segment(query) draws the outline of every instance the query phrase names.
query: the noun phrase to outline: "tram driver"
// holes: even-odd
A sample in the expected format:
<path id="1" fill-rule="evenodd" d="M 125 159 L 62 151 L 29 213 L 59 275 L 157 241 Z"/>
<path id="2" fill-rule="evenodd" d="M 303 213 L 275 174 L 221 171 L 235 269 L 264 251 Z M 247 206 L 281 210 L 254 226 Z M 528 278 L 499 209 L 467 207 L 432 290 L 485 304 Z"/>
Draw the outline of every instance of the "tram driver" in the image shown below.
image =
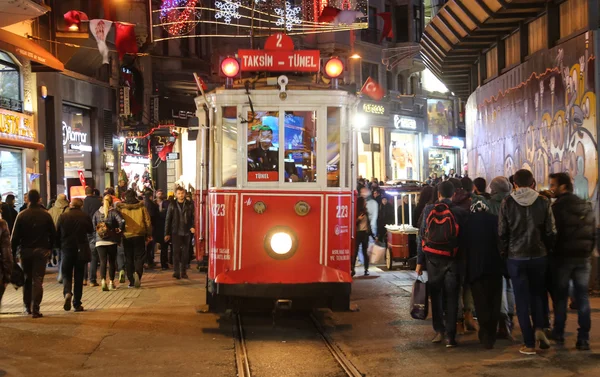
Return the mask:
<path id="1" fill-rule="evenodd" d="M 278 171 L 278 148 L 274 146 L 272 142 L 273 138 L 273 131 L 268 125 L 264 125 L 259 129 L 259 133 L 256 142 L 256 147 L 248 152 L 248 171 Z"/>

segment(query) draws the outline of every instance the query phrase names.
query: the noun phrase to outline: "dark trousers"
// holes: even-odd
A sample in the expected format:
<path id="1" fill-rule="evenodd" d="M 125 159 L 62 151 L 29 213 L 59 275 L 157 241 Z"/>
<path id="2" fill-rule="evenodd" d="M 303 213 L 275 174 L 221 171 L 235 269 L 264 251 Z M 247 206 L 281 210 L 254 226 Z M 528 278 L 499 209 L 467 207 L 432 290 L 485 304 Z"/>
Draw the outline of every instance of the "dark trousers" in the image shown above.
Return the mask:
<path id="1" fill-rule="evenodd" d="M 43 249 L 25 249 L 20 252 L 21 258 L 21 263 L 25 278 L 25 284 L 23 288 L 23 301 L 26 308 L 33 313 L 39 312 L 41 303 L 43 296 L 43 282 L 46 270 L 46 266 L 48 258 L 51 253 L 51 250 Z"/>
<path id="2" fill-rule="evenodd" d="M 146 262 L 148 265 L 150 267 L 155 265 L 154 259 L 155 253 L 155 248 L 156 242 L 154 241 L 150 241 L 146 246 Z"/>
<path id="3" fill-rule="evenodd" d="M 567 309 L 569 293 L 569 281 L 573 280 L 575 299 L 578 310 L 578 340 L 584 340 L 589 341 L 589 334 L 591 327 L 591 310 L 589 301 L 588 290 L 591 269 L 591 265 L 588 259 L 582 260 L 567 259 L 553 262 L 554 288 L 554 306 L 555 320 L 553 332 L 558 337 L 564 337 L 565 325 L 567 317 Z"/>
<path id="4" fill-rule="evenodd" d="M 432 322 L 435 333 L 446 333 L 448 339 L 454 340 L 456 336 L 456 328 L 460 287 L 460 276 L 458 272 L 458 265 L 454 262 L 444 263 L 438 260 L 434 265 L 428 258 L 427 263 L 428 276 L 436 278 L 428 282 L 432 308 Z M 444 311 L 446 315 L 444 320 Z"/>
<path id="5" fill-rule="evenodd" d="M 106 279 L 107 267 L 107 263 L 108 261 L 109 276 L 109 280 L 112 281 L 115 279 L 116 264 L 117 252 L 117 246 L 115 243 L 114 245 L 98 246 L 96 247 L 98 254 L 100 258 L 100 275 L 101 279 Z"/>
<path id="6" fill-rule="evenodd" d="M 117 264 L 117 268 L 119 271 L 124 270 L 125 270 L 126 266 L 126 261 L 123 244 L 119 244 L 117 247 L 117 261 L 116 259 Z"/>
<path id="7" fill-rule="evenodd" d="M 171 239 L 173 247 L 173 266 L 175 274 L 185 274 L 189 261 L 189 257 L 190 235 L 183 236 L 177 235 L 172 235 Z"/>
<path id="8" fill-rule="evenodd" d="M 517 314 L 525 345 L 531 348 L 535 348 L 535 329 L 543 329 L 544 323 L 543 296 L 546 292 L 545 285 L 546 281 L 547 259 L 546 257 L 523 260 L 508 259 L 507 263 L 508 269 L 513 285 Z"/>
<path id="9" fill-rule="evenodd" d="M 369 265 L 368 247 L 369 241 L 369 236 L 368 232 L 364 231 L 357 231 L 355 243 L 355 251 L 353 255 L 352 264 L 352 270 L 354 273 L 355 269 L 356 262 L 358 255 L 359 247 L 362 246 L 362 253 L 364 261 L 364 266 L 365 272 L 368 271 Z"/>
<path id="10" fill-rule="evenodd" d="M 482 343 L 493 346 L 496 340 L 496 333 L 501 310 L 502 296 L 502 276 L 499 275 L 495 276 L 485 276 L 471 283 L 470 285 L 480 328 L 479 333 L 479 338 Z"/>
<path id="11" fill-rule="evenodd" d="M 123 243 L 126 261 L 126 268 L 127 276 L 131 286 L 134 284 L 134 272 L 136 272 L 141 280 L 143 273 L 143 269 L 145 254 L 145 238 L 142 236 L 136 236 L 138 237 L 124 238 Z"/>
<path id="12" fill-rule="evenodd" d="M 161 267 L 167 269 L 169 266 L 168 247 L 168 243 L 163 241 L 159 243 L 160 245 L 160 259 Z"/>
<path id="13" fill-rule="evenodd" d="M 99 256 L 95 246 L 95 236 L 92 234 L 88 235 L 88 239 L 92 257 L 91 259 L 89 271 L 89 280 L 92 284 L 97 282 L 97 273 L 99 260 Z"/>
<path id="14" fill-rule="evenodd" d="M 63 261 L 62 265 L 63 283 L 63 292 L 64 296 L 70 293 L 73 295 L 73 305 L 76 307 L 80 306 L 83 292 L 83 283 L 85 272 L 85 268 L 86 262 L 78 260 L 78 249 L 68 249 L 63 251 Z"/>

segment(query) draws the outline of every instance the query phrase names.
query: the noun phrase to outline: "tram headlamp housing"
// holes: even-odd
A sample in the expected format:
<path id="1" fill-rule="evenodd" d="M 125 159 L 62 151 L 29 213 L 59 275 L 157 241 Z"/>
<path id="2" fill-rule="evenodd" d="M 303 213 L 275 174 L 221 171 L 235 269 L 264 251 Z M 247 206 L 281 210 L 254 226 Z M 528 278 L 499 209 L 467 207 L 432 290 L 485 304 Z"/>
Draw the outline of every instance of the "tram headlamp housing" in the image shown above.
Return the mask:
<path id="1" fill-rule="evenodd" d="M 295 233 L 291 228 L 283 226 L 278 226 L 269 230 L 265 236 L 264 245 L 265 250 L 270 257 L 281 260 L 291 258 L 296 252 L 298 245 L 298 239 Z"/>

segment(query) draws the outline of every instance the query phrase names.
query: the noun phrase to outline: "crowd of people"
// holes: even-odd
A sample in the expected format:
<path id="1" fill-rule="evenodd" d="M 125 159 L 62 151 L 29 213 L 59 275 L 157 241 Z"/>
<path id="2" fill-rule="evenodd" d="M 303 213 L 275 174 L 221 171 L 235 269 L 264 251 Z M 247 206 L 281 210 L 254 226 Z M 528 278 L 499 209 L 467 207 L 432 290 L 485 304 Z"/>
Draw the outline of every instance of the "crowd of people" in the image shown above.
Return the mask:
<path id="1" fill-rule="evenodd" d="M 49 260 L 56 258 L 58 265 L 58 282 L 63 285 L 64 310 L 85 311 L 82 304 L 83 286 L 89 284 L 107 292 L 117 289 L 118 284 L 129 282 L 128 288 L 140 288 L 145 268 L 155 268 L 155 252 L 157 244 L 160 249 L 160 263 L 163 270 L 168 270 L 171 262 L 175 279 L 188 279 L 187 270 L 193 257 L 194 205 L 191 195 L 179 186 L 172 197 L 166 198 L 163 190 L 145 191 L 141 197 L 135 189 L 123 190 L 117 198 L 114 188 L 107 188 L 101 197 L 99 191 L 91 187 L 85 187 L 85 199 L 75 198 L 69 201 L 63 193 L 48 204 L 48 210 L 42 205 L 39 191 L 30 190 L 26 196 L 26 205 L 17 213 L 14 195 L 7 195 L 6 200 L 0 207 L 2 218 L 0 222 L 0 305 L 6 285 L 13 282 L 13 269 L 21 268 L 24 276 L 23 296 L 24 310 L 34 318 L 42 317 L 40 310 L 43 294 L 43 282 Z"/>
<path id="2" fill-rule="evenodd" d="M 564 345 L 567 308 L 577 309 L 579 329 L 575 345 L 578 350 L 589 350 L 589 336 L 591 325 L 591 311 L 589 302 L 590 258 L 596 246 L 596 224 L 591 204 L 574 195 L 572 178 L 566 173 L 550 174 L 550 190 L 536 191 L 536 183 L 530 170 L 520 170 L 510 177 L 496 177 L 488 184 L 484 178 L 431 177 L 422 189 L 412 214 L 412 225 L 418 229 L 416 271 L 420 276 L 426 269 L 428 290 L 431 302 L 434 337 L 432 343 L 445 343 L 448 348 L 457 347 L 457 335 L 476 330 L 480 341 L 485 348 L 493 348 L 497 338 L 513 339 L 514 318 L 515 314 L 524 340 L 520 353 L 531 355 L 536 353 L 536 348 L 546 349 L 551 347 L 551 342 Z M 370 237 L 375 241 L 386 242 L 386 224 L 394 224 L 394 209 L 377 179 L 369 181 L 360 177 L 358 184 L 360 195 L 357 205 L 357 240 L 352 262 L 353 277 L 358 253 L 362 249 L 365 271 L 368 276 L 369 260 L 367 252 Z M 398 213 L 408 211 L 405 200 L 397 209 Z M 550 301 L 553 306 L 554 320 L 551 324 Z"/>

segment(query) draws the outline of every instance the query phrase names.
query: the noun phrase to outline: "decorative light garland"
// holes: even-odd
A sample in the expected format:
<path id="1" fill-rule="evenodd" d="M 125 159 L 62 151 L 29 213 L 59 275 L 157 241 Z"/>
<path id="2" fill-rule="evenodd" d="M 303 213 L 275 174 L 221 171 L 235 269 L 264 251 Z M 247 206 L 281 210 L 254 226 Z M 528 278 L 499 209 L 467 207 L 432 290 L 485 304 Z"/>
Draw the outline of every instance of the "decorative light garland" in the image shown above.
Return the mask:
<path id="1" fill-rule="evenodd" d="M 292 6 L 289 1 L 285 1 L 285 8 L 279 8 L 274 10 L 278 18 L 276 22 L 276 26 L 283 26 L 289 31 L 291 31 L 294 25 L 299 25 L 302 23 L 301 7 L 299 6 Z"/>
<path id="2" fill-rule="evenodd" d="M 199 0 L 163 0 L 160 11 L 160 21 L 164 24 L 163 27 L 170 35 L 182 35 L 187 34 L 192 31 L 199 22 L 201 14 L 197 7 Z"/>
<path id="3" fill-rule="evenodd" d="M 223 1 L 215 1 L 215 6 L 218 10 L 215 14 L 215 19 L 223 19 L 224 22 L 228 24 L 234 19 L 239 19 L 242 17 L 239 12 L 239 8 L 241 4 L 239 1 L 229 0 Z"/>

